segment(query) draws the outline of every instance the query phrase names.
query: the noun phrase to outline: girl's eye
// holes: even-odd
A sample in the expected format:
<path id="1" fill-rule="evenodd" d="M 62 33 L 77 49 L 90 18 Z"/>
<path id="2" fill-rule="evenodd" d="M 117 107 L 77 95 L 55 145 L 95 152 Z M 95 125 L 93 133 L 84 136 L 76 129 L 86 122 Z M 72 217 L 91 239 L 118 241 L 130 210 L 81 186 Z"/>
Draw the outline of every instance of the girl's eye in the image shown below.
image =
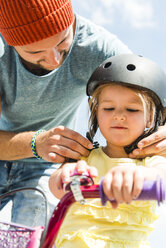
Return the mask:
<path id="1" fill-rule="evenodd" d="M 130 112 L 138 112 L 140 110 L 136 109 L 132 109 L 128 108 L 127 111 Z"/>
<path id="2" fill-rule="evenodd" d="M 113 111 L 115 109 L 113 108 L 104 108 L 105 111 Z"/>

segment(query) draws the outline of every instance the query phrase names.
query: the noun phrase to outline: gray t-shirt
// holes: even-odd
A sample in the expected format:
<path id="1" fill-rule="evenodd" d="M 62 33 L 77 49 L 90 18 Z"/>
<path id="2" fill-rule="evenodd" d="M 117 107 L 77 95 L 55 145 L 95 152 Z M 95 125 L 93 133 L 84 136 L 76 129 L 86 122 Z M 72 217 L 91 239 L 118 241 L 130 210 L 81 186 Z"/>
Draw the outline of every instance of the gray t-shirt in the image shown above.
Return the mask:
<path id="1" fill-rule="evenodd" d="M 92 72 L 102 61 L 111 56 L 123 53 L 131 53 L 131 51 L 114 35 L 104 29 L 77 15 L 76 16 L 76 27 L 74 40 L 71 48 L 66 58 L 61 67 L 52 71 L 46 75 L 42 76 L 38 76 L 33 74 L 24 68 L 17 53 L 13 47 L 8 46 L 2 37 L 0 35 L 0 85 L 1 107 L 0 130 L 5 130 L 14 132 L 31 131 L 35 131 L 41 129 L 49 129 L 61 125 L 74 128 L 74 122 L 76 110 L 77 109 L 86 93 L 86 84 Z"/>

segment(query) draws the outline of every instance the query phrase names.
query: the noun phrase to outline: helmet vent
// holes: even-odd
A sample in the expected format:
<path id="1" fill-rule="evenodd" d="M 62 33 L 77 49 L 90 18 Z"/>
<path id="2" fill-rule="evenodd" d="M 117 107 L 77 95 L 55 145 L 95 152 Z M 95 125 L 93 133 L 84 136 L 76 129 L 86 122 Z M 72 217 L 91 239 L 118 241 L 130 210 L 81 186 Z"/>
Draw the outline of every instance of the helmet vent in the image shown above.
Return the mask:
<path id="1" fill-rule="evenodd" d="M 111 62 L 107 62 L 104 66 L 105 70 L 106 69 L 110 67 L 112 63 Z"/>
<path id="2" fill-rule="evenodd" d="M 132 64 L 128 64 L 127 67 L 128 70 L 131 71 L 135 70 L 136 68 L 136 66 Z"/>

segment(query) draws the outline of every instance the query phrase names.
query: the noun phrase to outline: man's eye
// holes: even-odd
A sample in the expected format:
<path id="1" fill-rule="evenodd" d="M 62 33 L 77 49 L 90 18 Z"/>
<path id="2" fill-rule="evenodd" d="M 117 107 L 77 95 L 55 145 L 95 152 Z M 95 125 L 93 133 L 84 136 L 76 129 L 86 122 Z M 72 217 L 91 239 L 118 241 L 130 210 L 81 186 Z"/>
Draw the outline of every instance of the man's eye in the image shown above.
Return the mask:
<path id="1" fill-rule="evenodd" d="M 127 111 L 130 112 L 138 112 L 140 110 L 136 109 L 132 109 L 128 108 Z"/>

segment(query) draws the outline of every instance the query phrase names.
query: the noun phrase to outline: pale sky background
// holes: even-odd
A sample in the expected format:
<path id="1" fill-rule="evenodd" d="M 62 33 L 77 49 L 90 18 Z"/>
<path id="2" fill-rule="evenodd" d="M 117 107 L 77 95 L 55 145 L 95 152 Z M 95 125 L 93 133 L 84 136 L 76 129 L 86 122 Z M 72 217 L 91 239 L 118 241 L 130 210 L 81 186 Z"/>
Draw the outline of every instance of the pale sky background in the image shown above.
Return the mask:
<path id="1" fill-rule="evenodd" d="M 151 59 L 156 62 L 166 71 L 166 23 L 166 0 L 72 0 L 75 12 L 91 20 L 95 23 L 104 27 L 112 33 L 116 34 L 121 41 L 122 41 L 135 53 Z M 151 244 L 151 248 L 166 248 L 166 203 L 159 208 L 160 215 L 160 219 L 156 221 L 155 228 L 149 239 Z M 87 101 L 86 98 L 81 107 L 81 110 L 79 116 L 81 120 L 78 124 L 78 129 L 83 135 L 87 129 L 85 121 L 87 114 Z"/>
<path id="2" fill-rule="evenodd" d="M 101 25 L 111 32 L 117 35 L 119 39 L 123 41 L 134 53 L 150 58 L 156 62 L 166 71 L 166 29 L 166 1 L 164 0 L 72 0 L 74 9 L 77 13 L 91 20 L 95 23 Z"/>

